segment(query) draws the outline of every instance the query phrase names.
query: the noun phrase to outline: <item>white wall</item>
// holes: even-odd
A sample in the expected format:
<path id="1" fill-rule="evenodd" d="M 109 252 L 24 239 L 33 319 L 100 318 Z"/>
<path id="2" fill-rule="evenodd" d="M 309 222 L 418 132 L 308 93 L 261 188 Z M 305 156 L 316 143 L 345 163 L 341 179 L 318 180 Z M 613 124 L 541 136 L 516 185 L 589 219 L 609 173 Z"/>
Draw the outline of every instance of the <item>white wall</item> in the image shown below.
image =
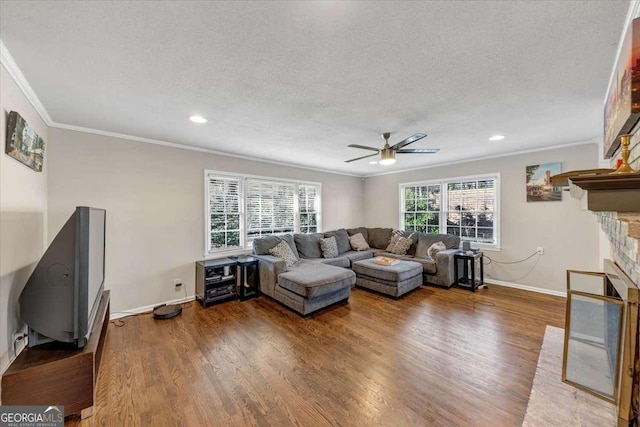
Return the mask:
<path id="1" fill-rule="evenodd" d="M 565 276 L 566 269 L 574 269 L 598 271 L 600 265 L 599 256 L 600 246 L 598 228 L 595 215 L 580 208 L 580 202 L 564 192 L 562 202 L 546 202 L 526 203 L 525 166 L 561 161 L 563 171 L 596 168 L 598 163 L 597 144 L 587 144 L 565 148 L 470 162 L 385 175 L 370 177 L 365 180 L 364 192 L 365 222 L 367 226 L 399 227 L 399 183 L 499 172 L 501 176 L 501 252 L 484 252 L 490 257 L 498 261 L 508 262 L 520 260 L 535 252 L 538 246 L 544 247 L 544 255 L 519 264 L 505 265 L 494 263 L 487 266 L 486 274 L 498 280 L 560 292 L 566 291 Z"/>
<path id="2" fill-rule="evenodd" d="M 194 262 L 203 258 L 204 246 L 204 170 L 208 169 L 265 176 L 322 182 L 322 225 L 324 230 L 360 226 L 363 222 L 362 178 L 315 171 L 156 145 L 73 131 L 50 128 L 51 145 L 49 152 L 49 240 L 50 242 L 76 206 L 85 205 L 107 209 L 107 237 L 105 287 L 111 290 L 112 312 L 136 308 L 183 297 L 185 293 L 175 293 L 173 279 L 182 279 L 190 296 L 194 294 L 195 274 Z"/>
<path id="3" fill-rule="evenodd" d="M 0 69 L 0 144 L 2 148 L 0 156 L 0 372 L 4 372 L 10 361 L 14 356 L 12 338 L 15 331 L 24 329 L 24 324 L 20 321 L 18 311 L 18 297 L 45 248 L 46 229 L 48 152 L 50 148 L 48 134 L 48 128 L 3 66 Z M 42 172 L 36 172 L 5 154 L 6 135 L 8 115 L 10 111 L 17 111 L 45 140 L 45 160 Z"/>

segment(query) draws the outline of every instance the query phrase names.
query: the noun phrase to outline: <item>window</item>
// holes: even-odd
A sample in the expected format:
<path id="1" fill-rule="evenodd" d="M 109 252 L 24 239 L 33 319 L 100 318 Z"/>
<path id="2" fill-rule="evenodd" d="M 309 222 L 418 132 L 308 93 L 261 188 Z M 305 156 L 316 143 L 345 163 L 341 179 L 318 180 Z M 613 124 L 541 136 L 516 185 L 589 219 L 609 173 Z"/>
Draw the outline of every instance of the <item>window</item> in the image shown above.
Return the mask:
<path id="1" fill-rule="evenodd" d="M 247 235 L 250 238 L 255 238 L 262 235 L 290 233 L 294 232 L 295 222 L 295 184 L 273 182 L 249 179 L 245 183 L 247 191 L 246 199 Z"/>
<path id="2" fill-rule="evenodd" d="M 318 185 L 300 185 L 298 191 L 300 233 L 315 233 L 319 231 L 320 199 L 320 190 Z"/>
<path id="3" fill-rule="evenodd" d="M 237 178 L 232 178 L 213 176 L 208 181 L 208 192 L 209 196 L 208 205 L 209 209 L 208 222 L 210 233 L 210 250 L 214 250 L 237 249 L 241 248 L 241 203 L 242 199 L 241 188 L 241 181 Z"/>
<path id="4" fill-rule="evenodd" d="M 407 230 L 414 230 L 423 232 L 448 234 L 458 236 L 463 240 L 467 240 L 485 246 L 499 247 L 498 214 L 499 174 L 486 176 L 459 178 L 435 181 L 405 184 L 400 184 L 400 207 L 401 211 L 400 228 Z"/>
<path id="5" fill-rule="evenodd" d="M 253 239 L 263 235 L 280 234 L 299 232 L 304 233 L 312 233 L 320 231 L 320 197 L 321 187 L 319 183 L 303 183 L 250 176 L 228 175 L 205 170 L 206 205 L 206 253 L 245 249 L 251 248 Z"/>

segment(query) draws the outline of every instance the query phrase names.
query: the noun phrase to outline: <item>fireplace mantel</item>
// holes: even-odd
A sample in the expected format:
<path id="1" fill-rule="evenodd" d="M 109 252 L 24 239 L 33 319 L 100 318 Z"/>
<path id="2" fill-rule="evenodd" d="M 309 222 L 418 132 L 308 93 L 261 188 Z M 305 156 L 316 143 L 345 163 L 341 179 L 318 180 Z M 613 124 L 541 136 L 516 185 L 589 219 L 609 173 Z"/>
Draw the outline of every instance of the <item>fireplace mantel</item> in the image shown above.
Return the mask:
<path id="1" fill-rule="evenodd" d="M 627 174 L 615 174 L 584 176 L 576 176 L 569 179 L 571 186 L 575 186 L 586 192 L 587 198 L 587 208 L 592 211 L 597 212 L 640 212 L 640 173 L 631 173 Z"/>
<path id="2" fill-rule="evenodd" d="M 611 170 L 604 169 L 600 170 L 574 171 L 552 177 L 552 184 L 561 186 L 569 185 L 570 194 L 575 198 L 582 199 L 586 194 L 587 208 L 594 212 L 640 212 L 640 172 L 620 174 L 602 172 L 610 172 Z"/>

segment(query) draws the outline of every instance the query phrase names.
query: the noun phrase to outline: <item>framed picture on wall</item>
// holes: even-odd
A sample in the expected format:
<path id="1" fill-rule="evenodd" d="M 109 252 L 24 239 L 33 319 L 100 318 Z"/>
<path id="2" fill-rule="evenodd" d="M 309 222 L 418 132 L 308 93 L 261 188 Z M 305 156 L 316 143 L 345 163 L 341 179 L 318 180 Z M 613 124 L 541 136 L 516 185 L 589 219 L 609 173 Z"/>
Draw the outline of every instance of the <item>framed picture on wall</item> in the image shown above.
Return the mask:
<path id="1" fill-rule="evenodd" d="M 42 172 L 45 144 L 43 140 L 24 119 L 21 115 L 12 110 L 9 114 L 7 129 L 6 154 L 38 172 Z"/>
<path id="2" fill-rule="evenodd" d="M 534 165 L 526 167 L 526 186 L 527 202 L 552 201 L 562 201 L 562 193 L 561 188 L 552 186 L 551 177 L 561 173 L 561 163 L 546 163 L 544 164 Z"/>
<path id="3" fill-rule="evenodd" d="M 636 18 L 631 22 L 623 40 L 619 58 L 616 65 L 613 78 L 608 89 L 604 112 L 604 159 L 611 158 L 620 146 L 619 135 L 630 133 L 640 119 L 640 69 L 640 18 Z"/>

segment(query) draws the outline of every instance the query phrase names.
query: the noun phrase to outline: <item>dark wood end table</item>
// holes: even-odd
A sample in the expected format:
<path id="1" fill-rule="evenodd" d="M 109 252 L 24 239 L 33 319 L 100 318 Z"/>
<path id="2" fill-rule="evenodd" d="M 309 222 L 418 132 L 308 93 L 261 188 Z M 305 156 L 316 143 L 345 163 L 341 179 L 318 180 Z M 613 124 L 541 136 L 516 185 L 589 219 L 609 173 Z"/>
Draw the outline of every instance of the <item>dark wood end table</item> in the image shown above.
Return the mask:
<path id="1" fill-rule="evenodd" d="M 483 253 L 480 252 L 469 255 L 465 252 L 454 254 L 454 286 L 471 290 L 475 293 L 478 288 L 487 288 L 487 287 L 484 281 L 483 260 Z M 479 279 L 476 278 L 476 266 L 479 262 Z M 460 275 L 460 260 L 463 265 L 463 276 Z"/>

